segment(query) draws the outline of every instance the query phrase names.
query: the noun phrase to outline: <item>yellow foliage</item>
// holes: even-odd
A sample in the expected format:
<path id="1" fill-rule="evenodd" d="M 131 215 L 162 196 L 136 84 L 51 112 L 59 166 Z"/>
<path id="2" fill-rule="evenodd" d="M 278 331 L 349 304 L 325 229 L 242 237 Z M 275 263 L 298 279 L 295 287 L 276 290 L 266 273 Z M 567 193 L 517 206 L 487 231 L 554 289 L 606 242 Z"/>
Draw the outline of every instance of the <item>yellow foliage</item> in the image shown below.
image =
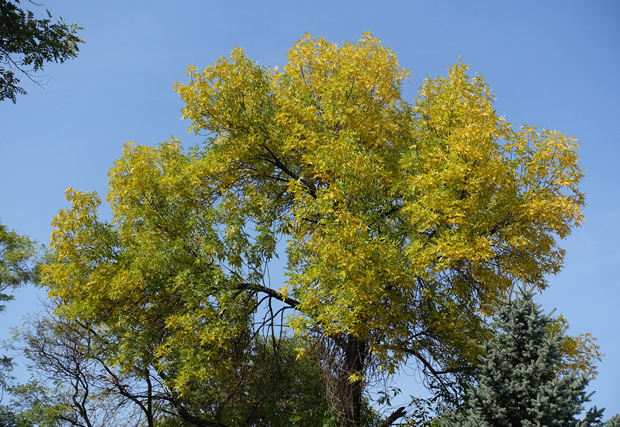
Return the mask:
<path id="1" fill-rule="evenodd" d="M 565 335 L 568 328 L 568 321 L 561 315 L 553 318 L 547 326 L 550 335 L 564 334 L 564 338 L 561 344 L 560 350 L 562 354 L 562 359 L 560 360 L 559 371 L 559 375 L 570 375 L 579 372 L 584 374 L 590 378 L 594 378 L 598 374 L 597 365 L 602 361 L 603 355 L 600 351 L 600 347 L 596 342 L 596 338 L 589 333 L 581 334 L 577 336 Z"/>
<path id="2" fill-rule="evenodd" d="M 401 87 L 411 74 L 400 66 L 394 52 L 367 32 L 357 43 L 334 44 L 306 34 L 290 49 L 286 66 L 269 68 L 255 63 L 239 48 L 202 71 L 189 67 L 189 82 L 174 85 L 184 103 L 183 116 L 191 121 L 191 130 L 208 136 L 204 146 L 185 153 L 177 140 L 150 147 L 126 144 L 122 157 L 110 172 L 109 200 L 114 217 L 112 224 L 100 223 L 95 214 L 99 201 L 93 194 L 68 191 L 73 208 L 59 212 L 52 241 L 53 260 L 43 270 L 53 296 L 61 298 L 76 316 L 92 316 L 119 327 L 129 318 L 173 332 L 158 345 L 156 355 L 163 367 L 174 348 L 202 375 L 220 375 L 224 369 L 198 370 L 196 361 L 219 360 L 230 349 L 230 340 L 243 334 L 236 321 L 247 326 L 248 318 L 242 315 L 244 304 L 248 306 L 265 262 L 274 255 L 277 237 L 287 238 L 287 283 L 275 287 L 279 299 L 299 302 L 289 323 L 300 336 L 312 329 L 328 337 L 351 336 L 369 343 L 370 354 L 390 373 L 416 350 L 449 367 L 476 356 L 476 341 L 485 334 L 485 318 L 510 287 L 520 283 L 545 288 L 547 275 L 559 272 L 565 254 L 557 243 L 583 220 L 584 195 L 577 188 L 582 177 L 575 140 L 555 131 L 513 126 L 496 114 L 490 89 L 480 76 L 468 77 L 468 67 L 461 62 L 448 69 L 448 76 L 425 80 L 415 101 L 404 101 Z M 203 346 L 211 350 L 199 358 L 192 349 Z M 188 370 L 179 385 L 187 384 L 194 375 Z M 254 283 L 240 291 L 240 283 Z"/>

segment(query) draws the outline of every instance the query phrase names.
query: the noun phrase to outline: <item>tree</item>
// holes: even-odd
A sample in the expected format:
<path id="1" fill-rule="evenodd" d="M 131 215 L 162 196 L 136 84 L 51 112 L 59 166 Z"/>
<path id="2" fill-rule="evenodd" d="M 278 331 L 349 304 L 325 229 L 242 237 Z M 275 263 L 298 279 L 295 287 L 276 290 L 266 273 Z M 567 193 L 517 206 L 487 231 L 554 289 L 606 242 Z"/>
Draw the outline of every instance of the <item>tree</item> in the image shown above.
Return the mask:
<path id="1" fill-rule="evenodd" d="M 42 425 L 62 425 L 83 426 L 127 424 L 152 426 L 154 416 L 160 412 L 159 399 L 161 392 L 156 381 L 152 379 L 146 367 L 138 366 L 130 371 L 121 372 L 105 362 L 98 352 L 97 335 L 86 326 L 60 318 L 53 313 L 54 301 L 48 301 L 43 314 L 30 318 L 27 324 L 14 334 L 12 349 L 21 352 L 30 362 L 31 379 L 28 383 L 10 386 L 9 390 L 15 398 L 13 404 L 16 412 L 31 419 Z"/>
<path id="2" fill-rule="evenodd" d="M 14 289 L 28 282 L 32 279 L 32 271 L 29 264 L 35 255 L 35 248 L 34 244 L 28 237 L 20 236 L 14 231 L 10 230 L 5 226 L 0 223 L 0 303 L 1 303 L 12 300 L 14 296 L 3 293 L 9 289 Z M 3 355 L 0 359 L 0 393 L 6 386 L 7 374 L 11 368 L 11 359 Z M 0 312 L 4 311 L 5 306 L 0 304 Z"/>
<path id="3" fill-rule="evenodd" d="M 14 296 L 4 293 L 9 289 L 14 289 L 32 280 L 32 271 L 30 267 L 30 263 L 36 254 L 35 245 L 28 237 L 19 235 L 0 223 L 0 303 L 12 300 Z M 0 356 L 0 402 L 5 389 L 8 385 L 10 377 L 9 373 L 13 367 L 12 359 L 4 355 Z M 10 408 L 0 405 L 0 425 L 14 426 L 23 421 L 18 414 L 13 413 Z M 5 306 L 0 304 L 0 312 L 4 311 Z"/>
<path id="4" fill-rule="evenodd" d="M 20 75 L 24 75 L 39 85 L 36 75 L 37 71 L 42 71 L 46 62 L 52 62 L 63 63 L 65 60 L 75 58 L 79 50 L 79 43 L 84 43 L 76 34 L 81 28 L 74 24 L 68 25 L 61 20 L 51 23 L 52 14 L 46 10 L 47 18 L 43 19 L 35 18 L 35 14 L 28 10 L 24 11 L 18 7 L 20 1 L 0 0 L 0 47 L 0 100 L 9 99 L 15 103 L 18 94 L 27 93 L 20 85 Z"/>
<path id="5" fill-rule="evenodd" d="M 602 410 L 590 409 L 584 421 L 577 419 L 588 399 L 584 391 L 589 381 L 585 376 L 578 377 L 575 373 L 561 375 L 560 367 L 562 342 L 566 339 L 563 333 L 548 334 L 553 321 L 542 314 L 540 307 L 534 304 L 532 292 L 525 292 L 519 297 L 500 308 L 497 318 L 497 334 L 484 345 L 484 353 L 479 362 L 477 380 L 469 388 L 465 411 L 449 414 L 446 418 L 444 425 L 473 426 L 518 426 L 601 425 Z M 609 425 L 614 425 L 611 419 Z"/>
<path id="6" fill-rule="evenodd" d="M 45 314 L 33 318 L 15 334 L 13 350 L 21 351 L 29 360 L 32 379 L 27 383 L 13 386 L 8 389 L 15 397 L 12 407 L 12 412 L 37 424 L 86 426 L 101 425 L 185 425 L 183 421 L 200 425 L 201 420 L 191 419 L 193 411 L 207 413 L 208 425 L 272 425 L 276 424 L 321 425 L 326 418 L 327 408 L 318 367 L 305 359 L 297 359 L 295 352 L 296 340 L 283 336 L 275 342 L 256 341 L 245 365 L 240 365 L 225 378 L 199 390 L 212 392 L 199 400 L 196 392 L 190 401 L 165 385 L 165 381 L 154 366 L 143 360 L 129 368 L 125 365 L 121 371 L 107 355 L 113 345 L 112 339 L 105 331 L 96 331 L 90 326 L 66 319 L 54 313 L 57 303 L 49 300 Z"/>
<path id="7" fill-rule="evenodd" d="M 269 330 L 272 335 L 283 313 L 288 313 L 287 326 L 310 347 L 319 342 L 331 409 L 343 425 L 360 425 L 365 389 L 376 374 L 392 375 L 404 364 L 416 364 L 441 386 L 443 377 L 476 360 L 479 337 L 490 337 L 485 318 L 510 287 L 519 282 L 544 289 L 547 275 L 560 271 L 564 253 L 556 242 L 582 221 L 583 194 L 577 189 L 580 178 L 575 141 L 555 131 L 513 126 L 495 113 L 491 92 L 480 76 L 470 78 L 462 62 L 448 69 L 448 78 L 427 79 L 413 105 L 402 98 L 402 84 L 410 74 L 399 66 L 396 55 L 368 33 L 357 43 L 334 44 L 306 35 L 293 46 L 283 69 L 262 67 L 237 49 L 202 72 L 189 68 L 190 83 L 176 85 L 194 132 L 207 134 L 206 143 L 185 153 L 176 139 L 153 147 L 128 145 L 110 173 L 109 199 L 114 221 L 106 222 L 96 215 L 100 201 L 96 194 L 71 190 L 66 194 L 72 206 L 55 217 L 51 258 L 42 271 L 52 297 L 61 298 L 63 314 L 114 330 L 119 340 L 116 359 L 121 365 L 149 352 L 171 387 L 189 396 L 194 388 L 230 371 L 246 353 L 248 334 Z M 287 242 L 286 283 L 271 284 L 266 273 L 280 241 Z"/>
<path id="8" fill-rule="evenodd" d="M 28 282 L 32 279 L 32 271 L 29 264 L 36 252 L 34 244 L 28 237 L 20 236 L 14 231 L 10 230 L 5 226 L 0 223 L 0 302 L 10 301 L 13 297 L 4 293 L 7 289 L 14 289 Z M 0 304 L 0 311 L 4 310 L 5 306 Z"/>

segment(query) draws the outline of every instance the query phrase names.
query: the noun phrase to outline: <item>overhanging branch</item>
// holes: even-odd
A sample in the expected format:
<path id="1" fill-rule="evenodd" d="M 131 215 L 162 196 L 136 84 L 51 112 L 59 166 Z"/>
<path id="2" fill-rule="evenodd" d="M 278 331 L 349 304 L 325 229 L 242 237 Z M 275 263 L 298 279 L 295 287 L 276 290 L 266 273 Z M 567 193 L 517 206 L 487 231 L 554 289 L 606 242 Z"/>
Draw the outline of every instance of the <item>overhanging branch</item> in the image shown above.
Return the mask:
<path id="1" fill-rule="evenodd" d="M 296 300 L 291 298 L 283 295 L 275 290 L 259 284 L 247 283 L 241 283 L 237 285 L 237 289 L 244 290 L 250 290 L 267 294 L 270 297 L 278 300 L 288 305 L 292 308 L 296 308 L 301 304 Z"/>

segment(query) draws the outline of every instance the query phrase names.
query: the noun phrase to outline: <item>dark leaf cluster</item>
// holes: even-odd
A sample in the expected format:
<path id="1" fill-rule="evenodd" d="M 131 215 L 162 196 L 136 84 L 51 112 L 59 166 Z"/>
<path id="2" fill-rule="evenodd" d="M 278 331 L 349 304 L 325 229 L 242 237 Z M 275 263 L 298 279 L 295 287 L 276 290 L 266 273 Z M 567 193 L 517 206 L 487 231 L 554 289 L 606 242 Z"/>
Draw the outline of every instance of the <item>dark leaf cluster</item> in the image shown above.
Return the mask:
<path id="1" fill-rule="evenodd" d="M 84 43 L 76 34 L 81 28 L 74 24 L 68 24 L 60 20 L 53 22 L 51 13 L 46 9 L 46 18 L 41 19 L 36 17 L 34 12 L 27 10 L 22 10 L 19 6 L 19 1 L 0 0 L 0 100 L 9 99 L 15 103 L 18 94 L 22 95 L 27 92 L 20 85 L 20 78 L 24 75 L 34 82 L 40 84 L 35 74 L 43 69 L 45 63 L 50 62 L 61 63 L 68 59 L 76 58 L 79 49 L 79 43 Z"/>

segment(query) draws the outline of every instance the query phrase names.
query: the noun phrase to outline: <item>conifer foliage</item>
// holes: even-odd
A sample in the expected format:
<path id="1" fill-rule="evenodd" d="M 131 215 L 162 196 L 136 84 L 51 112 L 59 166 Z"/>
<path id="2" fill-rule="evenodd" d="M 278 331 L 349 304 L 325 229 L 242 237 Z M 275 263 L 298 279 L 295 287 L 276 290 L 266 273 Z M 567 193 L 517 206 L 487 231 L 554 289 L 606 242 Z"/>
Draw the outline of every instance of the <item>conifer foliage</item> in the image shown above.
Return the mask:
<path id="1" fill-rule="evenodd" d="M 561 344 L 565 338 L 563 334 L 550 334 L 552 319 L 542 313 L 540 306 L 534 303 L 532 292 L 526 291 L 499 310 L 496 323 L 499 333 L 485 344 L 485 353 L 480 359 L 477 385 L 469 389 L 466 404 L 468 410 L 458 413 L 454 412 L 449 415 L 443 425 L 475 426 L 578 426 L 601 425 L 602 410 L 590 409 L 582 421 L 578 417 L 588 399 L 584 391 L 589 381 L 586 376 L 560 375 L 558 370 L 561 357 Z M 616 425 L 613 418 L 606 425 Z"/>

